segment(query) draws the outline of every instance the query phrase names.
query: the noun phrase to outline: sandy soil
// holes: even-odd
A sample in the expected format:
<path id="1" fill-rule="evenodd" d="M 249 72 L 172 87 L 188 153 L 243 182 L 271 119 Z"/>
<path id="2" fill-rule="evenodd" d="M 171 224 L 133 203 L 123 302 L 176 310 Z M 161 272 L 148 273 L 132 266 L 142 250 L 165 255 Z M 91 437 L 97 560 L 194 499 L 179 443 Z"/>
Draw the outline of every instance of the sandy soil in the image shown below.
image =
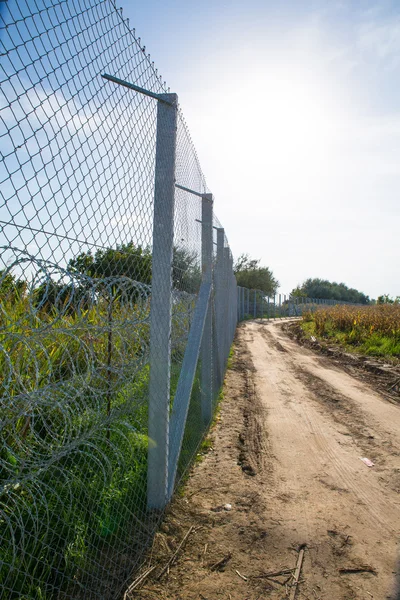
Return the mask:
<path id="1" fill-rule="evenodd" d="M 227 374 L 220 418 L 212 434 L 213 447 L 194 469 L 182 495 L 174 501 L 157 536 L 148 563 L 157 567 L 143 585 L 126 597 L 144 600 L 166 599 L 171 600 L 252 600 L 293 598 L 292 572 L 266 576 L 295 568 L 300 547 L 306 547 L 296 598 L 334 600 L 394 598 L 393 587 L 400 522 L 400 409 L 365 383 L 355 379 L 332 361 L 300 346 L 283 332 L 281 323 L 249 322 L 241 325 L 236 338 L 234 364 Z M 190 527 L 194 527 L 170 569 L 158 579 L 161 569 L 175 551 Z M 375 463 L 370 469 L 361 459 L 368 458 Z M 231 510 L 224 510 L 227 503 L 231 505 Z"/>

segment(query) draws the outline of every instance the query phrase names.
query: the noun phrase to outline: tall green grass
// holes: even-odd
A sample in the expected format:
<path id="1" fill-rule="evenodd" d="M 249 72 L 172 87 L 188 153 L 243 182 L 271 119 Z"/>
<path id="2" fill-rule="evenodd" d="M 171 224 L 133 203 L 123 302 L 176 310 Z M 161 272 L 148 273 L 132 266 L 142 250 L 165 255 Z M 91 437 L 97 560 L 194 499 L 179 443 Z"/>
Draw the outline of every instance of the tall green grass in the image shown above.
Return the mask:
<path id="1" fill-rule="evenodd" d="M 34 309 L 27 295 L 4 300 L 0 316 L 0 342 L 4 351 L 0 354 L 1 425 L 2 441 L 0 449 L 0 584 L 10 599 L 48 600 L 58 597 L 59 590 L 68 590 L 68 596 L 89 598 L 87 590 L 91 588 L 93 597 L 107 597 L 107 591 L 99 591 L 107 578 L 110 586 L 120 585 L 125 571 L 130 570 L 148 541 L 154 525 L 146 509 L 147 438 L 149 369 L 148 362 L 149 332 L 148 306 L 144 304 L 125 306 L 117 301 L 113 302 L 111 321 L 109 303 L 99 300 L 94 306 L 76 312 L 51 309 Z M 171 374 L 171 403 L 177 386 L 190 323 L 187 303 L 176 302 L 173 309 L 173 358 Z M 199 384 L 197 380 L 189 412 L 179 469 L 185 469 L 199 442 Z"/>

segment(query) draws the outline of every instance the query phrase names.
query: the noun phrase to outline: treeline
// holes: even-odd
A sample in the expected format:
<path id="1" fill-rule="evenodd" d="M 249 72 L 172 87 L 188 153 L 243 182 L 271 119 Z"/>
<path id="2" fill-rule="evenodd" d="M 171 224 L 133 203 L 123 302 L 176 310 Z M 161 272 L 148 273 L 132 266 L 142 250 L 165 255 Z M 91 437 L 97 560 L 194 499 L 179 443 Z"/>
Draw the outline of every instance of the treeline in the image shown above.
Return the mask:
<path id="1" fill-rule="evenodd" d="M 84 282 L 85 277 L 94 281 L 104 279 L 125 277 L 140 284 L 151 285 L 152 277 L 152 257 L 150 249 L 131 242 L 111 248 L 100 249 L 95 252 L 84 252 L 69 260 L 65 270 L 71 275 L 84 275 L 80 282 L 79 277 L 74 285 L 62 280 L 43 279 L 34 290 L 30 289 L 33 305 L 47 307 L 57 304 L 65 304 L 73 292 L 75 305 L 78 301 L 82 305 L 93 302 L 91 281 Z M 378 297 L 377 301 L 371 300 L 369 296 L 343 283 L 332 282 L 319 278 L 309 278 L 292 290 L 291 297 L 305 297 L 319 299 L 330 299 L 363 305 L 372 304 L 400 303 L 400 297 L 392 298 L 386 294 Z M 251 258 L 248 254 L 243 254 L 235 261 L 233 269 L 238 285 L 248 288 L 262 290 L 266 296 L 275 296 L 279 287 L 279 282 L 269 267 L 260 265 L 260 260 Z M 196 252 L 183 248 L 173 247 L 172 280 L 173 288 L 192 294 L 198 291 L 201 281 L 201 271 L 199 258 Z M 27 282 L 13 275 L 10 269 L 0 270 L 0 299 L 24 296 L 29 288 Z"/>
<path id="2" fill-rule="evenodd" d="M 387 294 L 383 294 L 383 295 L 377 297 L 376 304 L 380 305 L 385 304 L 396 304 L 396 305 L 400 304 L 400 296 L 392 297 Z"/>
<path id="3" fill-rule="evenodd" d="M 89 251 L 72 258 L 68 262 L 66 270 L 71 276 L 78 275 L 76 284 L 61 280 L 56 280 L 39 276 L 40 283 L 29 291 L 32 297 L 32 301 L 34 306 L 48 307 L 57 304 L 64 304 L 74 295 L 74 304 L 78 303 L 82 306 L 93 302 L 92 291 L 92 283 L 102 279 L 111 279 L 111 287 L 113 278 L 127 278 L 141 284 L 150 285 L 152 278 L 152 256 L 150 250 L 130 242 L 126 244 L 119 245 L 115 248 L 100 249 L 93 253 Z M 198 258 L 196 253 L 183 248 L 173 247 L 172 281 L 174 288 L 189 293 L 194 293 L 198 290 L 201 280 L 201 271 Z M 27 293 L 28 285 L 24 279 L 16 277 L 9 269 L 2 269 L 0 273 L 0 294 L 1 300 L 10 299 L 23 296 Z M 79 280 L 80 275 L 84 276 Z"/>
<path id="4" fill-rule="evenodd" d="M 349 288 L 346 284 L 333 282 L 318 278 L 309 278 L 292 290 L 291 295 L 295 297 L 306 297 L 320 299 L 330 299 L 357 304 L 370 304 L 371 302 L 369 296 L 353 288 Z"/>

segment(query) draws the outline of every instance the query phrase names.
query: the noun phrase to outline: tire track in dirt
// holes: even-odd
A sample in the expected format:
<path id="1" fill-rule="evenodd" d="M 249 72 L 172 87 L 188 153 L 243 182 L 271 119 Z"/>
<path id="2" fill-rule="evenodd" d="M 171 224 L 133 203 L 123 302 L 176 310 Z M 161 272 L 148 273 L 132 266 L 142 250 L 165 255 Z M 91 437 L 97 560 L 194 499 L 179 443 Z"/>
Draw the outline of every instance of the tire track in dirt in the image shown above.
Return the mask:
<path id="1" fill-rule="evenodd" d="M 246 474 L 254 476 L 259 472 L 263 470 L 265 450 L 265 442 L 264 444 L 265 433 L 262 426 L 262 421 L 260 412 L 260 404 L 256 400 L 256 391 L 252 371 L 247 368 L 244 370 L 245 392 L 250 404 L 251 408 L 245 407 L 243 410 L 243 428 L 238 437 L 239 454 L 238 459 L 238 463 Z"/>
<path id="2" fill-rule="evenodd" d="M 221 414 L 214 432 L 211 436 L 212 446 L 202 462 L 194 467 L 182 497 L 175 497 L 149 554 L 150 564 L 159 564 L 161 569 L 190 526 L 194 526 L 195 530 L 186 543 L 184 550 L 169 574 L 158 581 L 156 575 L 148 579 L 145 586 L 134 594 L 135 600 L 216 600 L 222 598 L 228 600 L 258 600 L 266 597 L 277 600 L 282 596 L 273 594 L 275 585 L 264 579 L 244 579 L 238 576 L 237 570 L 244 576 L 261 573 L 266 563 L 266 551 L 275 525 L 269 517 L 262 493 L 263 487 L 269 485 L 270 467 L 267 460 L 270 454 L 268 436 L 264 428 L 265 418 L 265 408 L 256 394 L 254 382 L 254 368 L 245 343 L 240 341 L 235 348 L 233 365 L 228 372 L 224 386 L 226 400 L 222 402 Z M 220 568 L 211 568 L 217 563 L 226 558 L 226 564 Z M 228 502 L 233 509 L 227 511 L 222 507 Z M 248 331 L 247 339 L 250 344 L 254 336 Z"/>
<path id="3" fill-rule="evenodd" d="M 278 325 L 273 330 L 276 343 L 281 343 L 285 349 L 290 355 L 295 364 L 316 376 L 322 379 L 336 391 L 353 403 L 353 408 L 357 405 L 361 408 L 367 418 L 372 419 L 375 423 L 375 427 L 381 428 L 386 437 L 399 440 L 399 405 L 387 401 L 387 399 L 375 391 L 366 383 L 356 379 L 333 361 L 298 345 L 284 334 Z"/>
<path id="4" fill-rule="evenodd" d="M 363 411 L 361 386 L 356 397 L 343 392 L 343 381 L 338 388 L 331 384 L 325 371 L 312 372 L 318 367 L 318 357 L 305 353 L 283 335 L 278 325 L 248 322 L 239 326 L 235 342 L 234 365 L 227 373 L 220 419 L 212 436 L 212 448 L 199 465 L 195 466 L 182 495 L 175 497 L 149 556 L 150 564 L 158 564 L 160 571 L 191 525 L 195 529 L 173 567 L 160 581 L 150 577 L 143 589 L 135 593 L 135 600 L 284 600 L 290 594 L 282 578 L 266 579 L 263 573 L 294 567 L 300 544 L 307 544 L 296 600 L 382 600 L 389 598 L 395 566 L 396 544 L 399 527 L 398 496 L 389 484 L 388 477 L 396 459 L 394 453 L 399 441 L 392 426 L 390 433 L 386 428 L 386 412 L 383 419 L 371 399 L 368 411 Z M 358 458 L 369 450 L 375 452 L 380 464 L 369 470 Z M 340 569 L 356 568 L 370 565 L 375 573 L 341 574 Z M 226 512 L 223 507 L 228 501 L 232 508 Z M 222 568 L 212 568 L 222 560 Z M 366 394 L 373 393 L 366 387 Z"/>
<path id="5" fill-rule="evenodd" d="M 293 342 L 287 342 L 279 332 L 278 325 L 249 323 L 248 327 L 256 334 L 250 349 L 255 368 L 258 395 L 266 401 L 269 413 L 267 427 L 278 463 L 277 471 L 285 473 L 284 493 L 289 501 L 291 495 L 290 509 L 296 511 L 297 518 L 302 525 L 303 535 L 318 536 L 319 524 L 318 512 L 341 523 L 344 530 L 351 529 L 355 540 L 369 537 L 370 544 L 354 544 L 352 553 L 367 560 L 386 565 L 386 583 L 389 588 L 388 558 L 393 568 L 396 551 L 395 546 L 399 530 L 398 499 L 380 474 L 385 468 L 381 468 L 380 473 L 368 470 L 358 458 L 373 447 L 384 464 L 395 465 L 397 445 L 393 435 L 389 445 L 379 448 L 375 440 L 375 430 L 369 426 L 366 433 L 366 416 L 359 406 L 305 366 L 304 356 L 298 361 L 298 350 Z M 302 459 L 301 476 L 290 476 L 291 466 L 299 466 L 295 458 L 300 455 Z M 391 557 L 385 556 L 380 550 L 384 539 L 391 549 Z M 320 496 L 320 502 L 309 502 L 310 493 Z M 300 492 L 308 491 L 306 510 Z M 278 489 L 283 486 L 278 480 L 275 485 Z M 303 480 L 303 486 L 299 485 L 299 477 Z M 382 594 L 382 581 L 378 585 Z M 357 384 L 359 396 L 361 385 Z"/>
<path id="6" fill-rule="evenodd" d="M 282 333 L 280 327 L 274 327 L 272 337 L 270 332 L 268 337 L 276 341 L 275 336 L 283 345 L 289 357 L 291 368 L 295 370 L 298 376 L 311 390 L 315 399 L 320 402 L 323 412 L 330 411 L 332 418 L 346 431 L 349 438 L 346 443 L 356 442 L 368 458 L 372 459 L 375 464 L 374 471 L 379 473 L 380 480 L 393 491 L 400 493 L 400 406 L 388 401 L 367 384 L 361 383 L 335 364 L 332 360 L 299 346 Z"/>

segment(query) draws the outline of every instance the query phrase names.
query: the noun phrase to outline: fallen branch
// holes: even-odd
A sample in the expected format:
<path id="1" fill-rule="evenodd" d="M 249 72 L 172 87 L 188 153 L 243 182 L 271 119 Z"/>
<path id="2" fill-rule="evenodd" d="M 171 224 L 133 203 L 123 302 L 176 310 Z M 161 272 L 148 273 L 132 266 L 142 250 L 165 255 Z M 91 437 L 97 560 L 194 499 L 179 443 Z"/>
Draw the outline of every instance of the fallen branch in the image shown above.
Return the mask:
<path id="1" fill-rule="evenodd" d="M 215 487 L 212 487 L 208 486 L 206 487 L 202 487 L 190 493 L 187 497 L 187 499 L 190 499 L 195 495 L 203 491 L 205 491 L 215 489 Z"/>
<path id="2" fill-rule="evenodd" d="M 194 529 L 194 528 L 192 525 L 186 533 L 175 552 L 161 571 L 157 577 L 157 580 L 160 580 L 162 576 L 166 573 L 173 564 L 175 561 L 179 553 L 187 539 Z"/>
<path id="3" fill-rule="evenodd" d="M 290 600 L 294 600 L 296 594 L 297 588 L 299 581 L 305 550 L 305 546 L 304 546 L 300 548 L 299 553 L 298 559 L 296 565 L 295 572 L 293 578 L 293 582 L 290 594 Z"/>
<path id="4" fill-rule="evenodd" d="M 219 570 L 224 567 L 225 567 L 227 563 L 228 563 L 232 556 L 232 554 L 230 553 L 224 557 L 220 560 L 211 566 L 210 569 L 212 571 Z"/>
<path id="5" fill-rule="evenodd" d="M 366 565 L 358 567 L 351 568 L 353 567 L 345 568 L 340 568 L 339 571 L 340 574 L 349 574 L 364 573 L 364 572 L 368 573 L 372 573 L 373 575 L 377 575 L 377 571 L 370 566 L 369 565 Z"/>
<path id="6" fill-rule="evenodd" d="M 248 578 L 240 573 L 238 570 L 235 570 L 235 571 L 240 578 L 247 582 L 248 580 Z"/>
<path id="7" fill-rule="evenodd" d="M 385 393 L 380 387 L 378 390 L 381 395 L 393 403 L 394 402 L 396 402 L 397 405 L 398 399 L 398 395 L 395 396 L 391 394 Z"/>
<path id="8" fill-rule="evenodd" d="M 290 575 L 286 580 L 282 582 L 272 577 L 268 577 L 268 583 L 272 582 L 286 588 L 289 582 L 292 578 L 292 575 Z"/>
<path id="9" fill-rule="evenodd" d="M 128 598 L 129 594 L 147 579 L 148 576 L 156 569 L 156 565 L 154 565 L 135 579 L 129 586 L 125 592 L 124 595 L 123 600 L 128 600 Z"/>
<path id="10" fill-rule="evenodd" d="M 260 575 L 252 576 L 252 578 L 268 578 L 292 574 L 294 570 L 294 568 L 290 568 L 292 569 L 285 569 L 278 571 L 265 573 Z"/>

